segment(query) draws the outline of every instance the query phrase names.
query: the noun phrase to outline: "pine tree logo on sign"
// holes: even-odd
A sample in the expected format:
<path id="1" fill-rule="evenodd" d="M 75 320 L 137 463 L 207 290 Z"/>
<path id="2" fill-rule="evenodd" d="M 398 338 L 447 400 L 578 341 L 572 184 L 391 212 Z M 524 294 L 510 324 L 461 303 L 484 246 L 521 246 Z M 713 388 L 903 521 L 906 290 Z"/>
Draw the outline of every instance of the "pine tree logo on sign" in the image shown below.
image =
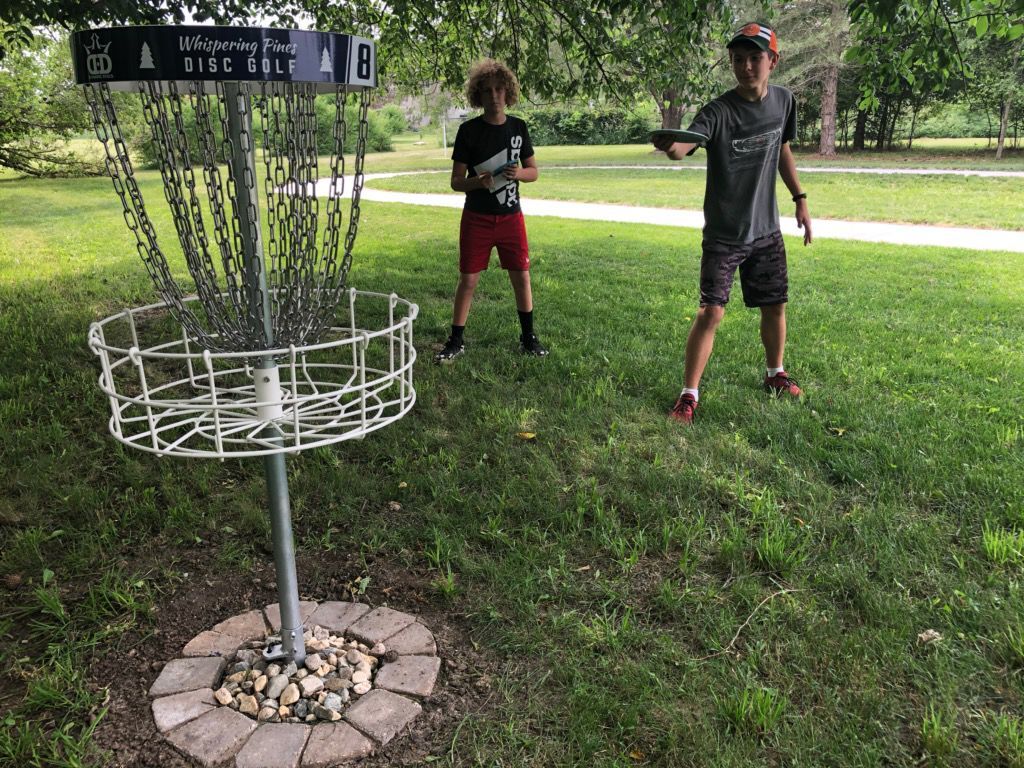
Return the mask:
<path id="1" fill-rule="evenodd" d="M 94 33 L 91 40 L 91 44 L 86 44 L 85 49 L 88 55 L 86 63 L 88 73 L 94 77 L 109 76 L 113 67 L 112 61 L 110 57 L 107 53 L 111 44 L 102 45 L 98 35 Z"/>
<path id="2" fill-rule="evenodd" d="M 154 69 L 155 65 L 153 59 L 151 50 L 148 44 L 144 42 L 142 46 L 140 57 L 140 69 Z"/>
<path id="3" fill-rule="evenodd" d="M 333 72 L 333 65 L 327 47 L 324 47 L 322 54 L 320 68 L 320 72 Z"/>

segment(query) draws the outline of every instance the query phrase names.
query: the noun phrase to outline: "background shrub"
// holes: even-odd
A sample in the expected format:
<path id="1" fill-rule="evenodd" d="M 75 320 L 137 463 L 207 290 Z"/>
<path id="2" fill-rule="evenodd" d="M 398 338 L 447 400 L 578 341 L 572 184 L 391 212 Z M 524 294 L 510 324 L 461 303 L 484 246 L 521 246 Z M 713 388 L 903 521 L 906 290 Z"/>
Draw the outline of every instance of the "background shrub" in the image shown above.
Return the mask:
<path id="1" fill-rule="evenodd" d="M 528 125 L 532 142 L 536 145 L 595 145 L 641 143 L 647 142 L 648 133 L 660 124 L 653 108 L 581 107 L 554 106 L 525 109 L 517 113 Z"/>
<path id="2" fill-rule="evenodd" d="M 367 117 L 367 152 L 393 151 L 392 136 L 406 130 L 406 120 L 400 109 L 393 104 L 378 110 L 370 110 Z M 318 155 L 330 155 L 334 148 L 333 132 L 336 111 L 334 95 L 317 96 L 314 106 L 317 126 L 316 138 Z M 156 147 L 149 127 L 142 122 L 140 114 L 139 119 L 128 120 L 125 127 L 131 145 L 147 167 L 158 167 Z M 197 137 L 195 110 L 190 102 L 182 101 L 181 122 L 186 135 L 193 165 L 202 163 L 202 148 Z M 346 130 L 344 149 L 346 154 L 354 152 L 358 138 L 358 106 L 350 100 L 345 106 Z M 263 132 L 258 109 L 254 114 L 254 136 L 257 146 L 262 146 Z"/>

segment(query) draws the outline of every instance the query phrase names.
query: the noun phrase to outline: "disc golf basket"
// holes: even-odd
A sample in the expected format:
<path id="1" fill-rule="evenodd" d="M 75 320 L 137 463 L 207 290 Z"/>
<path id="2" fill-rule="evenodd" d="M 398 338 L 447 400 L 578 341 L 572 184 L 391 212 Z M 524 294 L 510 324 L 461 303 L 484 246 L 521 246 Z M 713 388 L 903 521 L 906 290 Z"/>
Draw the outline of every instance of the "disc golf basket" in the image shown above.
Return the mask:
<path id="1" fill-rule="evenodd" d="M 163 456 L 206 457 L 264 457 L 281 619 L 281 644 L 265 652 L 267 658 L 290 658 L 301 664 L 305 657 L 284 455 L 363 436 L 402 417 L 415 404 L 413 326 L 418 307 L 394 295 L 359 291 L 346 286 L 359 219 L 370 89 L 377 85 L 374 42 L 350 35 L 293 30 L 192 26 L 148 26 L 89 30 L 72 35 L 76 81 L 83 85 L 97 135 L 106 150 L 106 168 L 122 203 L 125 221 L 162 302 L 119 313 L 91 325 L 88 342 L 101 361 L 100 385 L 111 405 L 110 431 L 122 444 Z M 137 92 L 173 229 L 158 233 L 158 220 L 147 206 L 122 132 L 115 91 Z M 184 263 L 195 289 L 186 292 L 177 279 Z M 318 170 L 319 148 L 331 156 L 322 182 Z M 350 189 L 346 189 L 346 140 L 353 160 Z M 317 198 L 318 181 L 327 187 L 324 202 Z"/>

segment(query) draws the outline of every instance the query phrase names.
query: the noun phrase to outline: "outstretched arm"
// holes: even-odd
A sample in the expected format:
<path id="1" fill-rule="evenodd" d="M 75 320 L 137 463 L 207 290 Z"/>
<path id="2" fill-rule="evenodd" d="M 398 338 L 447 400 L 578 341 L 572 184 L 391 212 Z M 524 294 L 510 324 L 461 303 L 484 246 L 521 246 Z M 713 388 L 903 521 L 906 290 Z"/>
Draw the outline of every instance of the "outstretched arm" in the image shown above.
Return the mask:
<path id="1" fill-rule="evenodd" d="M 670 136 L 658 136 L 653 141 L 654 146 L 659 150 L 665 152 L 670 159 L 676 160 L 680 160 L 688 154 L 697 144 L 690 143 L 674 142 Z"/>
<path id="2" fill-rule="evenodd" d="M 781 146 L 779 161 L 779 172 L 787 188 L 793 197 L 802 194 L 795 161 L 789 143 L 785 143 Z M 804 245 L 809 245 L 812 241 L 811 219 L 806 196 L 796 201 L 796 220 L 798 227 L 804 230 Z"/>

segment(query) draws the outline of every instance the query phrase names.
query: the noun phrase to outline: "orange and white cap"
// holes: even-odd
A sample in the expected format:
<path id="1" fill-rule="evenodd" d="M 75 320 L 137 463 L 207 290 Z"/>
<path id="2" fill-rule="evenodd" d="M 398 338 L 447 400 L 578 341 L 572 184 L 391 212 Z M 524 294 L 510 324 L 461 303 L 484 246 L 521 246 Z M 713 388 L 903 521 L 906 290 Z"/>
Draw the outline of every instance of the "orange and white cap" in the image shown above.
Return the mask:
<path id="1" fill-rule="evenodd" d="M 778 55 L 779 51 L 777 38 L 775 32 L 768 26 L 756 22 L 744 25 L 735 35 L 728 44 L 726 48 L 730 48 L 742 42 L 751 43 L 763 51 L 770 51 Z"/>

